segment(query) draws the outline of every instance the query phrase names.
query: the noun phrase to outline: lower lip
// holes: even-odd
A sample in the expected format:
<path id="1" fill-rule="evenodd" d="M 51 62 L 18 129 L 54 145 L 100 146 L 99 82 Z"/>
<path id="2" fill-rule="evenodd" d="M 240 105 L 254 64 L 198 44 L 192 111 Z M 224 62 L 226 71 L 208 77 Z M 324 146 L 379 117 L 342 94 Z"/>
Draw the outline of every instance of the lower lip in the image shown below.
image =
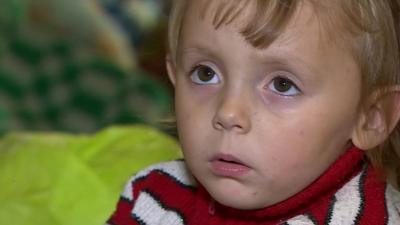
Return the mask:
<path id="1" fill-rule="evenodd" d="M 235 177 L 241 176 L 244 175 L 250 171 L 250 168 L 242 164 L 233 163 L 217 160 L 211 162 L 211 168 L 213 173 L 218 176 Z"/>

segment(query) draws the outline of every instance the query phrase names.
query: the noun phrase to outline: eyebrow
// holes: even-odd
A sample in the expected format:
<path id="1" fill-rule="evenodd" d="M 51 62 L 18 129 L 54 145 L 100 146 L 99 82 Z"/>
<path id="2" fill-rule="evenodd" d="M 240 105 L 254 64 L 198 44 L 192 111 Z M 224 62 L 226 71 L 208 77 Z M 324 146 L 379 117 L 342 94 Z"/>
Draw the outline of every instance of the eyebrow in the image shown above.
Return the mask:
<path id="1" fill-rule="evenodd" d="M 260 58 L 262 59 L 264 65 L 269 66 L 267 65 L 272 65 L 283 66 L 291 68 L 294 70 L 294 68 L 299 69 L 303 74 L 307 75 L 305 78 L 312 76 L 314 80 L 317 76 L 315 75 L 321 74 L 321 71 L 310 63 L 302 59 L 302 57 L 297 54 L 290 53 L 281 49 L 276 51 L 265 53 L 267 54 L 261 54 Z"/>
<path id="2" fill-rule="evenodd" d="M 201 52 L 202 54 L 211 55 L 216 55 L 216 54 L 209 50 L 205 47 L 197 46 L 199 47 L 194 47 L 182 48 L 182 54 L 198 54 L 198 52 Z"/>
<path id="3" fill-rule="evenodd" d="M 255 48 L 256 51 L 263 51 L 267 50 L 267 53 L 264 53 L 256 54 L 258 59 L 259 58 L 263 60 L 261 61 L 265 61 L 265 64 L 269 64 L 271 63 L 273 64 L 288 65 L 292 64 L 293 61 L 298 62 L 301 64 L 306 65 L 307 69 L 314 72 L 318 72 L 317 69 L 313 68 L 310 64 L 301 59 L 301 56 L 296 55 L 298 54 L 293 54 L 281 49 L 277 50 L 272 50 L 263 49 L 259 49 Z M 204 47 L 200 45 L 196 45 L 198 46 L 192 47 L 182 48 L 182 54 L 200 54 L 198 53 L 217 57 L 217 54 L 212 51 L 210 51 L 208 47 Z"/>
<path id="4" fill-rule="evenodd" d="M 210 48 L 199 46 L 201 45 L 195 45 L 197 46 L 193 47 L 182 48 L 180 59 L 181 60 L 183 60 L 183 55 L 185 55 L 204 56 L 209 57 L 215 60 L 220 61 L 220 56 L 218 56 L 218 53 L 211 50 L 208 49 Z"/>

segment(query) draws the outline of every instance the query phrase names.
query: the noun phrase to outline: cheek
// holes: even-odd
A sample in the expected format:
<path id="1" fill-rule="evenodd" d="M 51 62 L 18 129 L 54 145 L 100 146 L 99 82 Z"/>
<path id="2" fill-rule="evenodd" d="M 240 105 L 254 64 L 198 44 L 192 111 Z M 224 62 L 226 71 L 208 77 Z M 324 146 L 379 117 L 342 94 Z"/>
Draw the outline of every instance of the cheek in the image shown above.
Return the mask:
<path id="1" fill-rule="evenodd" d="M 328 145 L 330 140 L 335 141 L 347 139 L 346 141 L 350 138 L 350 134 L 357 118 L 357 101 L 353 100 L 357 98 L 347 97 L 347 103 L 344 99 L 345 97 L 338 96 L 338 98 L 329 97 L 317 99 L 309 103 L 303 108 L 302 112 L 297 113 L 299 119 L 292 126 L 297 128 L 300 134 L 304 135 L 304 138 L 308 139 L 316 139 L 317 142 L 320 139 Z"/>
<path id="2" fill-rule="evenodd" d="M 176 116 L 179 139 L 184 151 L 189 151 L 194 152 L 197 148 L 205 143 L 209 129 L 211 126 L 210 120 L 207 120 L 207 115 L 204 111 L 204 107 L 200 107 L 195 101 L 187 95 L 176 97 L 175 108 L 176 112 Z"/>
<path id="3" fill-rule="evenodd" d="M 343 114 L 332 114 L 320 112 L 316 112 L 305 111 L 305 113 L 296 113 L 296 116 L 290 116 L 278 119 L 267 124 L 267 120 L 259 120 L 263 122 L 258 123 L 257 139 L 261 141 L 260 145 L 266 147 L 270 152 L 267 157 L 271 158 L 270 163 L 280 168 L 287 167 L 286 169 L 303 169 L 300 167 L 305 166 L 314 160 L 326 157 L 325 163 L 338 155 L 350 138 L 351 130 L 351 118 L 346 119 L 342 118 Z"/>

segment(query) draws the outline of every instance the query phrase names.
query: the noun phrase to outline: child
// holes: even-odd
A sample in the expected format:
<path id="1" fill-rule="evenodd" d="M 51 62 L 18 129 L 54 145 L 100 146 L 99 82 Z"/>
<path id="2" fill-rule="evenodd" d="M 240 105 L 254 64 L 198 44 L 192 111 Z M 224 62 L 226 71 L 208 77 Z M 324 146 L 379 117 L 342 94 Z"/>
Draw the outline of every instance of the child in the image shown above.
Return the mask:
<path id="1" fill-rule="evenodd" d="M 170 22 L 167 64 L 169 76 L 175 88 L 177 128 L 185 160 L 156 165 L 139 173 L 129 181 L 114 214 L 107 223 L 115 225 L 142 224 L 151 225 L 206 224 L 270 224 L 311 225 L 315 224 L 344 225 L 356 224 L 365 225 L 400 224 L 400 195 L 397 190 L 400 156 L 399 129 L 396 125 L 400 116 L 399 3 L 395 0 L 339 0 L 335 1 L 293 0 L 175 0 Z"/>

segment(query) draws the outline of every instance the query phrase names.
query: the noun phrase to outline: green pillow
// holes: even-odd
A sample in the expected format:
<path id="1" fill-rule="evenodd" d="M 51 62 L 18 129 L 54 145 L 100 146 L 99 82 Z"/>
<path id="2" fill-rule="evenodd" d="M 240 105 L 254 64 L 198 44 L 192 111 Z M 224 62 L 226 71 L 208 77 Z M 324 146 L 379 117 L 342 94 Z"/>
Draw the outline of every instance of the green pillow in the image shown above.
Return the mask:
<path id="1" fill-rule="evenodd" d="M 111 127 L 92 136 L 82 135 L 72 135 L 60 133 L 15 133 L 6 135 L 0 141 L 0 224 L 25 225 L 93 225 L 103 224 L 113 211 L 124 184 L 129 177 L 142 168 L 156 162 L 176 159 L 182 157 L 176 140 L 154 129 L 143 126 L 132 126 L 130 127 Z"/>

